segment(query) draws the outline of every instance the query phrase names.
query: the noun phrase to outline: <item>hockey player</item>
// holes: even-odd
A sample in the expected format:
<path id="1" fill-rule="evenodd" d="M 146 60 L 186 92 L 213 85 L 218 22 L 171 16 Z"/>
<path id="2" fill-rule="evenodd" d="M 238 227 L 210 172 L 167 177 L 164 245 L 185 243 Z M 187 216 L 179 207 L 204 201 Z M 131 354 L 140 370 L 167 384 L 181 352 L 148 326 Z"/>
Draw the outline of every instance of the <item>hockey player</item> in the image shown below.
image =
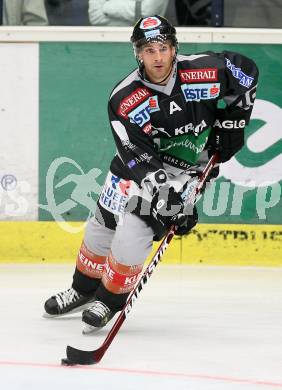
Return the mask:
<path id="1" fill-rule="evenodd" d="M 131 37 L 138 67 L 116 86 L 110 96 L 108 107 L 109 118 L 117 150 L 98 201 L 96 215 L 88 222 L 78 255 L 71 288 L 49 298 L 44 305 L 47 315 L 60 315 L 89 306 L 82 314 L 82 320 L 91 330 L 105 326 L 117 311 L 121 310 L 141 271 L 145 260 L 151 250 L 154 239 L 160 239 L 171 225 L 175 224 L 179 235 L 187 234 L 197 222 L 197 209 L 183 211 L 183 196 L 207 162 L 208 156 L 218 150 L 221 162 L 226 162 L 244 146 L 244 128 L 248 124 L 255 99 L 258 71 L 254 62 L 243 55 L 227 51 L 220 53 L 208 52 L 186 55 L 177 55 L 178 45 L 175 28 L 164 18 L 157 15 L 140 19 L 135 26 Z M 224 102 L 223 108 L 219 108 L 219 101 Z"/>

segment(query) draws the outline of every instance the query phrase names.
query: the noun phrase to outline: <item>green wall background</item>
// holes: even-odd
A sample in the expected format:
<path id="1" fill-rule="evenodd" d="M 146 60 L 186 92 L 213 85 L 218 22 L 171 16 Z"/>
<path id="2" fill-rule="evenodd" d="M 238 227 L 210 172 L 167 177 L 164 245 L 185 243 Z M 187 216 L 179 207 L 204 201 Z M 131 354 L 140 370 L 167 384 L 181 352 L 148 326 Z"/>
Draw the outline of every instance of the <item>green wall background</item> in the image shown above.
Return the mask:
<path id="1" fill-rule="evenodd" d="M 98 184 L 102 185 L 115 149 L 107 116 L 107 104 L 109 96 L 116 83 L 127 75 L 136 65 L 131 46 L 126 43 L 65 43 L 40 43 L 40 92 L 39 199 L 39 204 L 46 204 L 46 174 L 51 163 L 56 159 L 63 156 L 75 160 L 85 173 L 94 168 L 99 168 L 102 172 L 97 179 Z M 215 51 L 230 50 L 239 52 L 250 57 L 258 64 L 260 71 L 260 81 L 257 98 L 268 100 L 282 107 L 281 78 L 280 74 L 282 63 L 282 45 L 188 44 L 180 44 L 180 52 L 186 54 L 211 50 Z M 199 203 L 200 222 L 213 223 L 255 223 L 282 224 L 282 200 L 274 207 L 266 211 L 267 218 L 263 220 L 258 219 L 255 202 L 256 190 L 250 191 L 244 195 L 243 210 L 240 216 L 230 217 L 231 197 L 235 186 L 231 184 L 230 200 L 224 214 L 217 217 L 208 217 L 202 211 L 202 202 Z M 282 139 L 264 153 L 256 154 L 250 152 L 246 146 L 236 157 L 246 166 L 257 166 L 281 153 L 282 149 Z M 62 215 L 65 220 L 82 220 L 87 218 L 89 211 L 79 203 Z M 54 190 L 57 206 L 69 198 L 76 185 L 73 181 Z M 58 168 L 54 180 L 54 187 L 69 174 L 79 174 L 79 170 L 70 164 L 65 163 Z M 247 137 L 263 125 L 257 120 L 253 120 L 247 130 Z M 49 211 L 39 209 L 39 220 L 54 220 Z M 223 179 L 217 179 L 217 191 Z"/>

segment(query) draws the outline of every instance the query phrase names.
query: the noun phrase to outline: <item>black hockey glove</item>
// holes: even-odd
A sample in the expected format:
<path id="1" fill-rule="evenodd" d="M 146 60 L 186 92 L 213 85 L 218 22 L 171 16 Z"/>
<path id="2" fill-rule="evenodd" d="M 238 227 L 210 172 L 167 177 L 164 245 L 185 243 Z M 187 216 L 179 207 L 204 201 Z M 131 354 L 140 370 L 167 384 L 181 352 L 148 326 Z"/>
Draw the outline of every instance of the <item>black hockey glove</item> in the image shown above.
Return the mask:
<path id="1" fill-rule="evenodd" d="M 187 234 L 197 222 L 198 218 L 196 209 L 194 206 L 193 212 L 188 215 L 183 214 L 184 205 L 180 194 L 175 191 L 174 187 L 167 184 L 160 187 L 158 191 L 154 195 L 152 199 L 151 208 L 151 216 L 163 227 L 161 228 L 166 230 L 172 226 L 170 225 L 177 225 L 176 235 L 182 235 Z"/>
<path id="2" fill-rule="evenodd" d="M 240 111 L 241 112 L 236 111 L 232 113 L 230 113 L 220 108 L 217 112 L 217 118 L 214 123 L 208 142 L 209 156 L 210 157 L 217 151 L 219 154 L 219 162 L 223 163 L 227 161 L 232 157 L 243 147 L 244 143 L 244 130 L 246 123 L 244 112 Z"/>
<path id="3" fill-rule="evenodd" d="M 176 235 L 180 236 L 184 235 L 187 235 L 197 223 L 198 221 L 198 215 L 197 211 L 196 206 L 194 206 L 191 215 L 189 212 L 189 215 L 183 214 L 179 215 L 179 217 L 176 226 L 177 224 L 177 228 L 175 234 Z"/>

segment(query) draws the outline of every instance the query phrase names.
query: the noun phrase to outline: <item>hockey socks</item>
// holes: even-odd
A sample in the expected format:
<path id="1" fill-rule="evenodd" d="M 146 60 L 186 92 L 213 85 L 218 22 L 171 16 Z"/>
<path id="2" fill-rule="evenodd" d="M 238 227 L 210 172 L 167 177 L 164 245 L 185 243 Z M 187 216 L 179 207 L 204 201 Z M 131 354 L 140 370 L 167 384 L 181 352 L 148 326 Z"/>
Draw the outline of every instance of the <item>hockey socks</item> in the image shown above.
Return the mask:
<path id="1" fill-rule="evenodd" d="M 113 258 L 112 253 L 106 260 L 104 271 L 102 277 L 102 282 L 96 291 L 94 304 L 89 308 L 83 312 L 82 320 L 86 325 L 84 328 L 83 333 L 89 333 L 96 328 L 100 328 L 106 325 L 113 317 L 116 313 L 122 309 L 126 302 L 128 296 L 134 287 L 142 270 L 142 265 L 137 265 L 129 266 L 119 263 Z"/>

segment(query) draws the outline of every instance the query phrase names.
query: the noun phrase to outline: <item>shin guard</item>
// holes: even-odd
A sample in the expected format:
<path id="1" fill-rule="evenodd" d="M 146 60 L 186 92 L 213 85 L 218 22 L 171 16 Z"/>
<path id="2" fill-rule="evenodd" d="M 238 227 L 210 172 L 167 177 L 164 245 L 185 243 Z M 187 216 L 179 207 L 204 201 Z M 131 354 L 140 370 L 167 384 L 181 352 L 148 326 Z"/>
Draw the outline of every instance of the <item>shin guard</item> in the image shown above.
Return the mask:
<path id="1" fill-rule="evenodd" d="M 101 256 L 94 253 L 89 250 L 86 246 L 84 242 L 83 241 L 77 257 L 76 267 L 79 272 L 86 276 L 90 278 L 97 279 L 101 279 L 103 272 L 105 264 L 106 258 L 106 256 Z"/>
<path id="2" fill-rule="evenodd" d="M 102 277 L 102 283 L 107 290 L 115 294 L 126 294 L 130 292 L 134 287 L 143 268 L 143 264 L 134 265 L 130 266 L 119 263 L 117 260 L 113 258 L 112 253 L 107 257 Z"/>

